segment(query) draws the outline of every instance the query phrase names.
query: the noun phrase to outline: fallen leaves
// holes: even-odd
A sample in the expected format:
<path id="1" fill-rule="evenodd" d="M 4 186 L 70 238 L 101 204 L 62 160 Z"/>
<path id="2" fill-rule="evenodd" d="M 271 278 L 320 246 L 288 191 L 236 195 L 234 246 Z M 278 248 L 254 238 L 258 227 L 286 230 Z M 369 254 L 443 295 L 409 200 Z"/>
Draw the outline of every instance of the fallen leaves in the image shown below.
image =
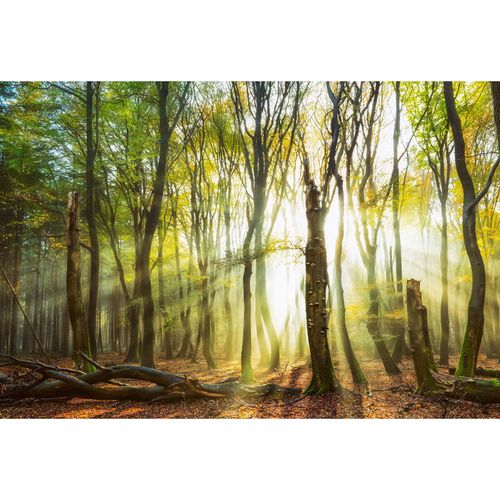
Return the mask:
<path id="1" fill-rule="evenodd" d="M 0 418 L 227 418 L 241 419 L 250 418 L 500 418 L 500 405 L 481 405 L 464 401 L 447 400 L 443 398 L 429 398 L 414 393 L 415 379 L 411 359 L 403 362 L 401 375 L 388 376 L 378 360 L 361 359 L 362 366 L 370 382 L 370 392 L 353 386 L 348 369 L 344 362 L 335 362 L 336 372 L 345 390 L 337 394 L 304 397 L 293 394 L 276 394 L 249 402 L 237 399 L 201 400 L 163 404 L 144 404 L 133 402 L 96 401 L 77 399 L 66 401 L 21 402 L 8 406 L 0 406 Z M 158 360 L 157 368 L 197 379 L 201 382 L 212 382 L 239 377 L 239 362 L 229 363 L 218 359 L 217 369 L 209 370 L 203 360 L 193 364 L 187 360 L 176 360 L 168 361 Z M 306 360 L 285 364 L 279 371 L 269 374 L 262 370 L 254 369 L 258 383 L 272 382 L 287 386 L 305 388 L 309 382 L 310 372 Z M 492 369 L 500 369 L 500 363 L 482 358 L 479 365 Z M 98 358 L 103 364 L 120 362 L 117 355 L 103 355 Z M 62 366 L 71 366 L 71 359 L 60 358 L 56 362 Z M 446 367 L 439 367 L 440 371 L 446 374 Z M 4 368 L 4 374 L 8 376 L 10 372 Z M 455 364 L 457 360 L 451 359 L 451 365 Z M 134 381 L 138 386 L 143 382 Z"/>

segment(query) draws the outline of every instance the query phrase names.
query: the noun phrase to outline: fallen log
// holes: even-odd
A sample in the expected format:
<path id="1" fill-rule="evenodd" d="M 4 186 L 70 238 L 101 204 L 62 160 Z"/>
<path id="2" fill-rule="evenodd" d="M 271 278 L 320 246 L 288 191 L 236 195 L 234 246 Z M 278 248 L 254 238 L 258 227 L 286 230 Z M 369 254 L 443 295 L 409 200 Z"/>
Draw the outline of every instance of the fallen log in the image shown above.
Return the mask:
<path id="1" fill-rule="evenodd" d="M 481 367 L 477 367 L 475 370 L 475 374 L 476 376 L 492 378 L 500 378 L 500 370 L 498 370 L 486 369 Z M 449 367 L 448 372 L 449 370 L 449 374 L 454 375 L 456 371 L 456 367 Z"/>
<path id="2" fill-rule="evenodd" d="M 417 380 L 417 392 L 422 394 L 443 396 L 453 399 L 461 399 L 483 404 L 500 403 L 500 380 L 496 379 L 487 380 L 463 377 L 452 377 L 437 372 L 429 345 L 426 338 L 427 326 L 427 311 L 422 302 L 422 295 L 420 289 L 420 281 L 409 279 L 407 283 L 407 306 L 410 344 Z"/>
<path id="3" fill-rule="evenodd" d="M 21 382 L 19 378 L 5 383 L 5 392 L 0 395 L 0 402 L 9 403 L 25 399 L 42 400 L 64 398 L 77 398 L 101 400 L 150 402 L 165 402 L 204 398 L 257 397 L 277 393 L 301 393 L 300 389 L 280 386 L 272 383 L 258 386 L 240 384 L 238 381 L 215 383 L 202 383 L 196 380 L 151 368 L 132 365 L 117 365 L 104 367 L 81 352 L 77 354 L 96 367 L 95 372 L 85 373 L 78 370 L 64 368 L 40 362 L 21 359 L 8 355 L 0 354 L 7 361 L 0 366 L 14 366 L 28 368 L 28 374 L 32 381 L 28 383 Z M 152 384 L 145 386 L 133 386 L 119 381 L 121 380 L 136 380 Z"/>

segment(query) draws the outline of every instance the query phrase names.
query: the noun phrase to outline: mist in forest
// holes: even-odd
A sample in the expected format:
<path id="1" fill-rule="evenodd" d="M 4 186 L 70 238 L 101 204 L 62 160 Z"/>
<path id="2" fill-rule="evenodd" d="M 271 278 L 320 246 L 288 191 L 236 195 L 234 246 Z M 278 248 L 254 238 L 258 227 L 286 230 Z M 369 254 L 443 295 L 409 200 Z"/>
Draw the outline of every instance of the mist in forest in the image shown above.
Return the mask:
<path id="1" fill-rule="evenodd" d="M 78 347 L 92 357 L 113 352 L 128 362 L 154 366 L 157 361 L 184 358 L 211 368 L 229 362 L 241 365 L 242 379 L 253 380 L 253 369 L 276 369 L 309 357 L 313 321 L 307 307 L 322 307 L 323 328 L 334 363 L 344 364 L 346 349 L 352 349 L 357 363 L 382 360 L 389 374 L 408 352 L 405 285 L 409 278 L 419 280 L 427 315 L 430 345 L 435 356 L 445 365 L 460 354 L 466 333 L 472 276 L 462 229 L 464 193 L 456 165 L 456 136 L 442 82 L 3 82 L 0 87 L 0 262 L 5 274 L 0 290 L 0 352 L 40 358 L 41 350 L 70 357 Z M 452 91 L 465 143 L 466 161 L 476 194 L 489 187 L 475 205 L 477 241 L 486 270 L 484 324 L 480 353 L 490 358 L 500 357 L 499 272 L 500 181 L 490 172 L 498 156 L 497 136 L 489 82 L 454 82 Z M 321 212 L 326 262 L 324 280 L 308 281 L 311 222 L 310 210 Z M 311 286 L 325 280 L 324 306 L 318 302 Z M 84 327 L 76 333 L 77 309 L 81 298 Z M 308 195 L 317 188 L 320 204 L 311 209 Z M 345 305 L 345 325 L 340 318 L 339 292 Z M 81 294 L 71 296 L 68 287 L 78 284 Z M 71 234 L 79 239 L 69 255 Z M 71 232 L 70 216 L 78 226 Z M 41 346 L 34 339 L 33 330 L 39 335 Z"/>

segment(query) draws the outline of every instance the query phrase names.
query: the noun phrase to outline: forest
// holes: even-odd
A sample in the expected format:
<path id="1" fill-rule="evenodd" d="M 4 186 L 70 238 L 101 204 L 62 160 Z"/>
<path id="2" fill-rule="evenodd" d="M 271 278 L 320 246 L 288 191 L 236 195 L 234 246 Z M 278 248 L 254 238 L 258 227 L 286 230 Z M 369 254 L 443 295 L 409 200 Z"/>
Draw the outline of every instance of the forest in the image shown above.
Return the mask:
<path id="1" fill-rule="evenodd" d="M 7 418 L 458 418 L 500 418 L 500 82 L 402 81 L 162 81 L 0 81 L 0 417 Z"/>

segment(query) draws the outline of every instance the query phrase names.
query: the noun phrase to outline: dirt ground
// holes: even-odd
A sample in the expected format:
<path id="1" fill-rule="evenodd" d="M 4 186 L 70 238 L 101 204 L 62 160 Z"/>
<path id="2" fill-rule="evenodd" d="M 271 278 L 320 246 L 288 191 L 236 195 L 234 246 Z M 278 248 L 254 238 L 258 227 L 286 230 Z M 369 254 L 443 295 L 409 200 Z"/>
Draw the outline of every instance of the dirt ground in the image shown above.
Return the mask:
<path id="1" fill-rule="evenodd" d="M 281 394 L 245 402 L 236 399 L 196 400 L 174 403 L 107 402 L 79 399 L 62 402 L 20 402 L 14 405 L 0 407 L 0 418 L 306 418 L 500 418 L 500 405 L 483 405 L 462 401 L 428 398 L 414 393 L 415 379 L 411 360 L 405 360 L 402 365 L 402 374 L 397 376 L 387 376 L 380 361 L 360 359 L 362 366 L 370 382 L 370 392 L 361 392 L 353 386 L 347 366 L 336 362 L 336 370 L 341 383 L 346 389 L 342 395 L 305 396 L 294 394 Z M 217 369 L 209 371 L 204 361 L 200 359 L 196 364 L 185 360 L 157 361 L 157 368 L 163 370 L 197 379 L 202 382 L 215 382 L 239 376 L 239 364 L 219 360 Z M 255 368 L 257 383 L 274 382 L 285 386 L 305 388 L 311 375 L 306 360 L 284 363 L 280 371 L 269 374 Z M 500 370 L 500 363 L 481 357 L 478 366 Z M 122 360 L 116 355 L 99 356 L 100 363 L 118 364 Z M 71 359 L 58 358 L 57 363 L 62 366 L 71 366 Z M 12 368 L 2 368 L 4 373 L 12 372 Z M 450 365 L 456 366 L 456 359 L 452 357 Z M 446 368 L 440 366 L 439 371 L 447 372 Z M 137 386 L 142 382 L 133 381 Z"/>

